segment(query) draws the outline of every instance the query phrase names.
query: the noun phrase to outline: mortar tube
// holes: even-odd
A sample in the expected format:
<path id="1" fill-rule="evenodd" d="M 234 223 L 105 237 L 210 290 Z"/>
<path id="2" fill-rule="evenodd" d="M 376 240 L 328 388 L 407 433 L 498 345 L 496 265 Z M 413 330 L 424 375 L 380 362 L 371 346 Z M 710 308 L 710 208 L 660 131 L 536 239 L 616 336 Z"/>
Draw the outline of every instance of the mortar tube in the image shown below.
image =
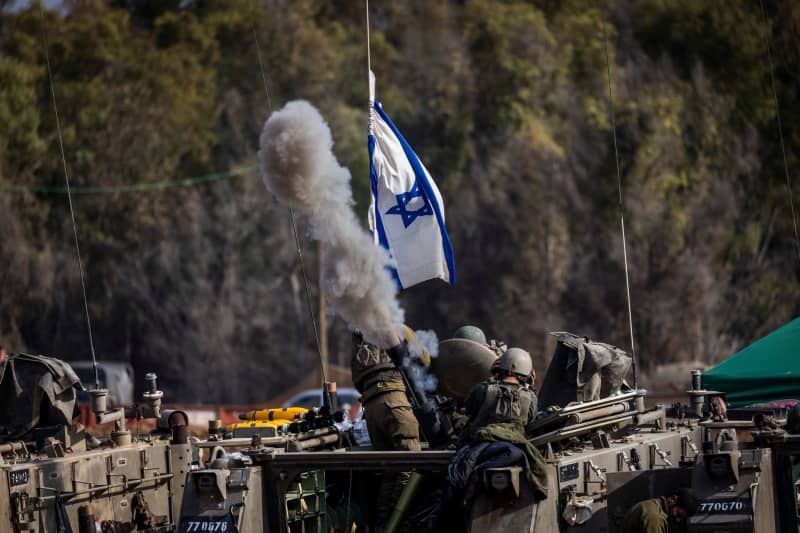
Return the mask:
<path id="1" fill-rule="evenodd" d="M 337 443 L 339 440 L 338 432 L 309 439 L 294 441 L 290 441 L 288 445 L 290 451 L 301 451 L 310 448 Z"/>
<path id="2" fill-rule="evenodd" d="M 296 440 L 300 441 L 305 440 L 322 437 L 337 432 L 336 427 L 323 427 L 325 428 L 312 429 L 304 432 L 296 433 Z"/>
<path id="3" fill-rule="evenodd" d="M 402 522 L 402 520 L 422 482 L 425 477 L 417 472 L 412 472 L 410 477 L 399 498 L 385 527 L 385 533 L 394 533 L 398 528 Z"/>
<path id="4" fill-rule="evenodd" d="M 568 424 L 577 424 L 608 416 L 619 414 L 628 411 L 629 407 L 626 403 L 617 403 L 608 406 L 584 412 L 575 413 L 570 415 Z"/>

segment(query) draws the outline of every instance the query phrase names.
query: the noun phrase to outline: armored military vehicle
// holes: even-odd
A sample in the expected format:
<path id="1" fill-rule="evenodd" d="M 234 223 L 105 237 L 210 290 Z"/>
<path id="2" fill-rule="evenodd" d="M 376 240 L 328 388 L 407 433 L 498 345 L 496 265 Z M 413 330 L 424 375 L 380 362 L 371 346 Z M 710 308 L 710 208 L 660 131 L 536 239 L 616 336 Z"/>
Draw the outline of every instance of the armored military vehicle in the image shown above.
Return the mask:
<path id="1" fill-rule="evenodd" d="M 542 417 L 532 441 L 544 451 L 549 475 L 548 499 L 536 501 L 518 466 L 486 470 L 469 513 L 469 531 L 616 532 L 629 507 L 645 498 L 671 494 L 679 487 L 692 487 L 699 499 L 698 512 L 684 526 L 688 532 L 744 531 L 757 533 L 798 531 L 796 479 L 800 454 L 800 438 L 778 430 L 762 430 L 750 420 L 714 421 L 708 399 L 721 393 L 695 388 L 689 391 L 690 404 L 644 409 L 644 390 L 631 390 L 609 398 L 572 405 Z M 288 446 L 286 438 L 237 439 L 242 453 L 226 455 L 220 447 L 209 457 L 204 468 L 189 473 L 180 527 L 180 532 L 207 531 L 269 532 L 348 530 L 354 522 L 361 531 L 374 504 L 376 477 L 391 471 L 412 471 L 416 473 L 400 500 L 389 531 L 438 531 L 436 510 L 453 451 L 379 452 L 363 447 L 338 448 L 342 436 L 333 437 L 336 427 L 330 427 L 325 439 L 304 435 L 309 444 Z"/>
<path id="2" fill-rule="evenodd" d="M 272 505 L 264 504 L 264 494 L 273 494 L 274 482 L 263 479 L 263 469 L 253 463 L 259 455 L 278 453 L 300 457 L 317 454 L 317 450 L 341 449 L 348 439 L 339 431 L 345 415 L 336 409 L 337 398 L 335 384 L 328 383 L 322 393 L 323 405 L 319 407 L 290 407 L 261 409 L 240 414 L 241 421 L 224 427 L 216 420 L 209 421 L 209 440 L 193 443 L 193 461 L 197 467 L 188 474 L 178 530 L 182 532 L 218 531 L 257 532 L 274 530 L 267 525 L 274 514 Z M 275 500 L 274 509 L 287 509 L 287 521 L 298 524 L 302 531 L 326 531 L 326 480 L 324 470 L 304 468 L 296 477 L 295 491 L 282 491 Z M 289 519 L 288 512 L 290 508 L 294 511 Z"/>
<path id="3" fill-rule="evenodd" d="M 196 445 L 215 450 L 203 462 L 206 467 L 190 472 L 181 515 L 180 531 L 235 530 L 240 532 L 349 530 L 354 522 L 360 529 L 369 522 L 369 510 L 375 508 L 375 487 L 380 476 L 392 471 L 412 471 L 416 473 L 400 498 L 387 531 L 432 531 L 441 528 L 437 507 L 447 483 L 447 467 L 454 452 L 448 449 L 413 452 L 381 452 L 350 445 L 335 425 L 314 428 L 324 434 L 253 433 L 236 438 L 234 431 L 245 429 L 259 430 L 258 417 L 247 415 L 248 425 L 228 428 L 229 439 L 220 438 Z M 537 503 L 518 465 L 484 472 L 468 521 L 472 531 L 607 531 L 614 509 L 609 510 L 609 488 L 617 474 L 674 471 L 693 463 L 700 447 L 701 433 L 698 419 L 678 409 L 678 416 L 669 417 L 666 407 L 645 408 L 645 390 L 626 388 L 611 396 L 554 408 L 539 418 L 531 441 L 542 450 L 547 461 L 549 498 Z M 445 350 L 440 365 L 455 364 L 472 369 L 467 375 L 472 382 L 488 376 L 494 355 L 468 349 Z M 443 379 L 439 384 L 455 397 L 470 387 Z M 277 418 L 276 410 L 264 410 L 262 418 Z M 702 406 L 704 395 L 696 395 L 695 404 Z M 226 449 L 237 449 L 237 453 L 226 453 Z"/>
<path id="4" fill-rule="evenodd" d="M 661 470 L 693 460 L 700 432 L 696 423 L 667 424 L 665 408 L 645 410 L 642 404 L 645 391 L 632 391 L 620 396 L 572 407 L 544 418 L 541 423 L 542 431 L 533 441 L 546 451 L 549 474 L 549 498 L 536 503 L 519 466 L 486 471 L 483 489 L 474 502 L 470 519 L 471 531 L 606 531 L 608 519 L 608 486 L 615 473 Z M 417 493 L 432 494 L 445 483 L 447 466 L 453 452 L 448 450 L 413 452 L 386 452 L 364 451 L 354 448 L 344 451 L 305 453 L 287 453 L 265 448 L 252 448 L 247 451 L 261 483 L 259 494 L 270 510 L 262 514 L 266 531 L 295 531 L 292 519 L 303 515 L 292 511 L 284 502 L 288 495 L 304 495 L 302 478 L 305 473 L 323 471 L 338 484 L 346 483 L 350 489 L 367 485 L 377 472 L 414 470 L 424 476 Z M 407 516 L 404 528 L 410 530 L 433 530 L 435 517 L 428 498 L 416 498 L 413 503 L 401 498 L 398 506 Z M 358 507 L 370 507 L 368 499 Z M 341 511 L 337 510 L 335 519 L 340 519 Z"/>
<path id="5" fill-rule="evenodd" d="M 370 489 L 378 475 L 391 471 L 415 471 L 422 476 L 399 503 L 396 530 L 433 530 L 437 511 L 432 503 L 444 485 L 452 450 L 429 450 L 418 452 L 379 452 L 360 447 L 336 448 L 340 438 L 331 427 L 320 439 L 309 435 L 289 449 L 286 438 L 231 439 L 230 446 L 243 446 L 240 455 L 225 454 L 222 448 L 211 454 L 204 467 L 189 474 L 181 519 L 181 531 L 320 531 L 345 528 L 352 521 L 366 523 L 365 510 L 373 506 Z M 542 418 L 534 443 L 545 451 L 549 472 L 549 498 L 541 502 L 535 502 L 518 466 L 487 471 L 483 491 L 476 499 L 471 519 L 472 531 L 527 530 L 532 531 L 607 531 L 609 519 L 608 493 L 616 474 L 677 471 L 680 465 L 691 464 L 697 455 L 701 432 L 696 419 L 668 421 L 666 408 L 644 409 L 644 391 L 634 390 L 615 397 L 568 407 Z M 220 446 L 211 441 L 200 446 Z"/>
<path id="6" fill-rule="evenodd" d="M 694 386 L 688 392 L 692 403 L 689 411 L 673 410 L 698 419 L 697 426 L 700 431 L 700 448 L 692 461 L 681 466 L 654 472 L 635 472 L 612 475 L 609 480 L 609 531 L 616 532 L 625 510 L 642 499 L 669 494 L 679 486 L 690 487 L 698 498 L 697 514 L 690 517 L 685 527 L 688 532 L 796 533 L 800 527 L 798 516 L 798 491 L 800 475 L 800 438 L 784 430 L 783 411 L 767 409 L 737 409 L 720 415 L 704 399 L 722 397 L 723 393 L 699 389 L 700 373 L 696 370 L 692 375 Z"/>
<path id="7" fill-rule="evenodd" d="M 544 410 L 529 437 L 546 459 L 548 498 L 537 501 L 519 465 L 481 471 L 466 519 L 469 532 L 509 531 L 590 533 L 617 532 L 626 513 L 639 500 L 672 494 L 680 487 L 692 487 L 699 499 L 698 513 L 682 526 L 689 532 L 798 532 L 796 482 L 800 471 L 800 437 L 788 435 L 765 412 L 731 412 L 728 420 L 714 409 L 724 394 L 702 389 L 700 372 L 693 372 L 685 404 L 646 406 L 646 391 L 621 384 L 613 394 L 592 400 L 580 383 L 601 391 L 605 383 L 596 383 L 589 374 L 565 385 L 576 399 Z M 304 409 L 268 409 L 242 414 L 243 422 L 224 429 L 212 423 L 210 440 L 196 444 L 199 468 L 189 472 L 178 531 L 237 531 L 243 533 L 312 531 L 363 531 L 370 522 L 379 477 L 391 472 L 415 472 L 396 505 L 386 531 L 439 531 L 446 527 L 437 512 L 447 484 L 447 468 L 454 451 L 447 449 L 400 452 L 373 451 L 369 447 L 356 446 L 331 416 L 335 408 L 315 412 Z M 488 375 L 493 357 L 478 351 L 453 349 L 439 364 L 467 366 L 470 381 Z M 452 396 L 461 397 L 468 386 L 445 379 L 439 382 Z M 553 358 L 556 365 L 575 363 L 571 357 Z M 576 369 L 602 367 L 585 360 Z M 560 336 L 575 349 L 576 337 Z M 583 355 L 587 357 L 598 347 L 589 346 Z"/>
<path id="8" fill-rule="evenodd" d="M 147 374 L 147 388 L 141 403 L 126 407 L 108 408 L 109 391 L 104 389 L 91 390 L 92 406 L 98 427 L 112 426 L 110 434 L 96 437 L 74 421 L 76 394 L 83 388 L 76 374 L 66 362 L 53 358 L 14 353 L 0 368 L 0 532 L 81 533 L 142 531 L 163 532 L 172 531 L 177 524 L 186 474 L 190 469 L 191 453 L 187 438 L 187 421 L 185 413 L 161 409 L 162 391 L 158 390 L 155 374 Z M 125 422 L 130 419 L 156 419 L 156 431 L 134 435 Z"/>

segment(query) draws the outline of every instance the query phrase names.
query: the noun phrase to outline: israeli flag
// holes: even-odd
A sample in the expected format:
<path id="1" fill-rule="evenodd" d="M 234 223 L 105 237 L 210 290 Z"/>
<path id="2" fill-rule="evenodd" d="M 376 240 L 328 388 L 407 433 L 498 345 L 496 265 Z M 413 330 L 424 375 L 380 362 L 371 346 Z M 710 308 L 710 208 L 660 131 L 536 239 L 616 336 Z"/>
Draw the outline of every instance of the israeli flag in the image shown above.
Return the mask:
<path id="1" fill-rule="evenodd" d="M 406 288 L 430 279 L 439 278 L 451 284 L 455 284 L 455 268 L 453 251 L 445 225 L 444 207 L 440 193 L 430 174 L 387 115 L 374 94 L 374 75 L 370 71 L 370 115 L 368 140 L 372 199 L 369 216 L 370 224 L 376 243 L 388 250 L 396 265 L 393 273 L 401 289 Z"/>

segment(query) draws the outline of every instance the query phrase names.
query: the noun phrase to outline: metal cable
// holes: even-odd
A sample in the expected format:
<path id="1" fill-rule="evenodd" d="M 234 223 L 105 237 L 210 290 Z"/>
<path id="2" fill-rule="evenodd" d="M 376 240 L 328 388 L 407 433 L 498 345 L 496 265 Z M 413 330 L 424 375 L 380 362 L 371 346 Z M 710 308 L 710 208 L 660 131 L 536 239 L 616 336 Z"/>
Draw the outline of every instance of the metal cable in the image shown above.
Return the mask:
<path id="1" fill-rule="evenodd" d="M 608 46 L 608 35 L 605 17 L 603 17 L 602 22 L 603 26 L 604 46 L 607 71 L 609 112 L 612 124 L 612 132 L 615 157 L 618 186 L 620 221 L 624 263 L 627 302 L 631 345 L 632 361 L 633 383 L 635 389 L 637 386 L 637 378 L 636 351 L 634 337 L 628 261 L 624 217 L 624 210 L 622 184 L 617 137 L 616 133 L 615 114 L 613 102 L 612 83 L 612 78 Z"/>
<path id="2" fill-rule="evenodd" d="M 312 303 L 309 286 L 303 259 L 300 240 L 296 225 L 293 209 L 288 207 L 295 242 L 298 260 L 300 266 L 303 279 L 308 309 L 310 316 L 316 345 L 319 358 L 321 375 L 324 383 L 328 381 L 325 369 L 325 365 L 317 326 Z M 268 111 L 272 111 L 271 100 L 259 42 L 256 30 L 255 23 L 251 20 L 251 26 L 253 35 L 257 50 L 261 75 L 267 100 L 268 107 Z M 328 405 L 330 405 L 330 397 L 326 387 L 323 385 L 323 394 L 328 400 Z"/>
<path id="3" fill-rule="evenodd" d="M 293 209 L 289 206 L 289 213 L 297 251 L 298 260 L 300 265 L 304 283 L 306 297 L 313 330 L 320 362 L 320 368 L 323 382 L 327 382 L 324 360 L 322 353 L 318 330 L 312 304 L 307 276 L 304 266 L 304 262 L 301 249 L 301 245 L 294 217 Z M 327 388 L 323 393 L 328 394 Z"/>
<path id="4" fill-rule="evenodd" d="M 90 348 L 95 378 L 95 388 L 100 389 L 98 370 L 93 340 L 91 321 L 88 306 L 88 302 L 86 290 L 85 277 L 81 257 L 77 232 L 75 216 L 69 180 L 59 116 L 58 112 L 53 78 L 49 55 L 49 47 L 45 25 L 44 9 L 41 2 L 39 4 L 42 36 L 44 44 L 46 62 L 50 88 L 53 103 L 57 129 L 57 134 L 65 178 L 67 195 L 71 218 L 77 258 L 79 269 L 86 320 L 88 329 Z"/>
<path id="5" fill-rule="evenodd" d="M 793 224 L 795 242 L 799 261 L 800 259 L 800 236 L 798 232 L 798 226 L 795 208 L 793 199 L 793 195 L 784 138 L 782 130 L 782 125 L 779 102 L 777 95 L 773 62 L 771 54 L 771 49 L 767 26 L 767 22 L 763 0 L 760 0 L 760 4 L 763 26 L 763 34 L 767 52 L 770 69 L 771 82 L 773 97 L 776 113 L 776 117 L 783 159 L 787 189 L 789 200 Z"/>
<path id="6" fill-rule="evenodd" d="M 251 27 L 254 39 L 256 46 L 262 80 L 266 96 L 268 108 L 268 111 L 271 112 L 272 110 L 271 98 L 270 95 L 261 52 L 260 45 L 257 34 L 255 23 L 251 20 Z"/>
<path id="7" fill-rule="evenodd" d="M 249 175 L 257 173 L 257 166 L 249 166 L 232 169 L 228 171 L 203 175 L 152 182 L 141 182 L 124 185 L 106 186 L 91 186 L 81 187 L 71 186 L 70 191 L 72 195 L 116 194 L 120 193 L 145 192 L 207 184 L 227 179 Z M 0 185 L 0 192 L 18 192 L 27 191 L 45 194 L 62 194 L 67 192 L 66 187 L 19 184 Z"/>

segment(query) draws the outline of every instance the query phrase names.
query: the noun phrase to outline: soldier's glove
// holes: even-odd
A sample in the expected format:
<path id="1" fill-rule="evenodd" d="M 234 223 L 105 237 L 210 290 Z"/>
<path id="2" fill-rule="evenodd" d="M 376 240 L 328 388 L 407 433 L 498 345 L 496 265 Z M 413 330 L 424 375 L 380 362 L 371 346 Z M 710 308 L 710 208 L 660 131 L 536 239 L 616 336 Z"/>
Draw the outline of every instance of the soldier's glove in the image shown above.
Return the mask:
<path id="1" fill-rule="evenodd" d="M 408 348 L 406 342 L 402 341 L 401 343 L 386 350 L 388 356 L 398 369 L 402 369 L 404 360 L 410 356 Z"/>

